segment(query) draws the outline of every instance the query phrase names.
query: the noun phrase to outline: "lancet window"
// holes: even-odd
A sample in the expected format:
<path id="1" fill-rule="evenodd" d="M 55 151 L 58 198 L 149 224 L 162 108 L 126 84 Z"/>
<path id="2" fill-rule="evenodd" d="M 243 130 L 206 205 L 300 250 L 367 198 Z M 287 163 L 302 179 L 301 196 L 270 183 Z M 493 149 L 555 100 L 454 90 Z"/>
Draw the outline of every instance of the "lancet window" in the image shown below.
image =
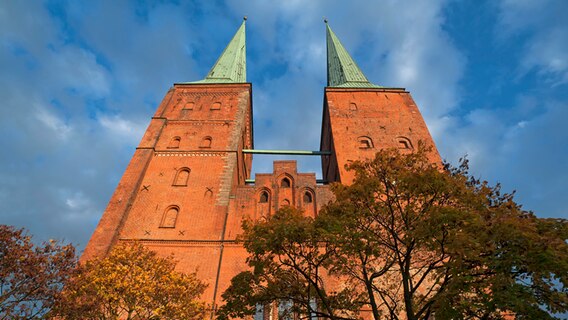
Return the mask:
<path id="1" fill-rule="evenodd" d="M 175 186 L 187 186 L 188 182 L 189 175 L 190 173 L 190 169 L 188 168 L 180 168 L 176 173 L 173 184 Z"/>
<path id="2" fill-rule="evenodd" d="M 165 228 L 175 228 L 176 223 L 179 212 L 179 207 L 177 206 L 169 206 L 164 212 L 161 223 L 160 227 Z"/>

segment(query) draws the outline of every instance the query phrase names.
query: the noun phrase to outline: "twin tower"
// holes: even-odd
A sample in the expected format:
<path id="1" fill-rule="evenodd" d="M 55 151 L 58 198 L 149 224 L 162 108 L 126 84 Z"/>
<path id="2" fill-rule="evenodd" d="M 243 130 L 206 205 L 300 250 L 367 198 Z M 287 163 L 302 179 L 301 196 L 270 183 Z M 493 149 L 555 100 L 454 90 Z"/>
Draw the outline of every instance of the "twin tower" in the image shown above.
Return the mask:
<path id="1" fill-rule="evenodd" d="M 234 240 L 241 232 L 242 218 L 259 219 L 269 216 L 283 206 L 293 206 L 303 209 L 306 215 L 314 216 L 332 197 L 327 184 L 332 182 L 351 183 L 354 174 L 345 170 L 345 165 L 352 161 L 372 158 L 380 148 L 397 148 L 410 153 L 420 140 L 433 147 L 432 161 L 439 161 L 439 156 L 419 110 L 408 92 L 400 88 L 385 88 L 369 82 L 331 29 L 327 25 L 327 86 L 324 90 L 324 99 L 320 151 L 307 152 L 321 155 L 324 181 L 316 181 L 316 173 L 297 173 L 296 161 L 275 161 L 272 173 L 257 174 L 253 182 L 250 176 L 254 151 L 251 83 L 246 83 L 246 56 L 245 25 L 244 21 L 205 79 L 187 83 L 176 83 L 167 93 L 152 119 L 84 252 L 82 260 L 105 255 L 116 243 L 137 241 L 162 255 L 174 254 L 180 271 L 192 272 L 197 269 L 197 276 L 209 284 L 202 299 L 213 306 L 218 305 L 221 293 L 227 288 L 233 276 L 246 269 L 246 251 Z"/>

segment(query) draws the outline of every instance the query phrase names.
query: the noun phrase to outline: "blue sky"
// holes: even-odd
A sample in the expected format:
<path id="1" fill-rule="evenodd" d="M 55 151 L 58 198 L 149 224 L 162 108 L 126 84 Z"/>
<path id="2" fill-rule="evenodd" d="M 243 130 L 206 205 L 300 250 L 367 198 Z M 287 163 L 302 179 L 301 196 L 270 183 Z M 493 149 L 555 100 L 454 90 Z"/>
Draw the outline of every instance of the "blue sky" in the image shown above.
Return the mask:
<path id="1" fill-rule="evenodd" d="M 0 7 L 0 109 L 0 223 L 24 227 L 41 240 L 55 238 L 73 242 L 81 248 L 86 244 L 159 102 L 174 82 L 202 80 L 247 14 L 247 78 L 253 85 L 255 147 L 262 149 L 299 149 L 316 150 L 319 146 L 323 93 L 326 71 L 324 16 L 369 79 L 379 85 L 407 88 L 416 100 L 443 158 L 455 164 L 461 156 L 468 154 L 473 174 L 492 183 L 501 182 L 505 191 L 517 190 L 517 201 L 541 217 L 567 217 L 568 145 L 568 23 L 568 1 L 558 0 L 441 1 L 287 1 L 1 1 Z M 271 172 L 273 157 L 255 155 L 254 172 Z M 321 175 L 318 158 L 300 158 L 299 169 Z"/>

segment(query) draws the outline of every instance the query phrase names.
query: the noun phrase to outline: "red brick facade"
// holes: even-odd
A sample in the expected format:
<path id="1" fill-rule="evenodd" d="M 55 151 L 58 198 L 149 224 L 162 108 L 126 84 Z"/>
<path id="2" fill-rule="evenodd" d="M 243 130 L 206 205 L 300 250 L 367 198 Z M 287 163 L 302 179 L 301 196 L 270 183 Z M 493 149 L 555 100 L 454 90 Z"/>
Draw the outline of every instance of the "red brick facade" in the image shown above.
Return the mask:
<path id="1" fill-rule="evenodd" d="M 298 173 L 295 161 L 275 161 L 273 173 L 257 174 L 254 185 L 247 185 L 244 180 L 250 177 L 252 155 L 242 153 L 242 149 L 253 149 L 251 84 L 176 84 L 165 96 L 150 124 L 107 207 L 83 255 L 83 260 L 106 254 L 117 242 L 137 240 L 163 255 L 174 254 L 180 271 L 197 271 L 199 277 L 209 284 L 202 300 L 213 305 L 219 304 L 221 294 L 229 284 L 232 277 L 246 268 L 246 251 L 234 241 L 241 230 L 242 218 L 258 219 L 269 216 L 282 206 L 289 205 L 302 208 L 309 215 L 315 215 L 332 197 L 327 185 L 316 183 L 315 173 Z M 372 157 L 379 148 L 396 147 L 410 152 L 420 140 L 435 146 L 424 122 L 410 94 L 402 89 L 373 88 L 363 89 L 325 88 L 321 150 L 332 150 L 332 155 L 322 157 L 324 181 L 350 183 L 353 177 L 343 168 L 349 161 Z M 431 160 L 439 161 L 439 154 L 434 150 Z"/>
<path id="2" fill-rule="evenodd" d="M 332 150 L 332 156 L 322 156 L 322 168 L 324 180 L 340 182 L 346 184 L 352 183 L 353 175 L 344 168 L 351 161 L 373 158 L 377 150 L 385 148 L 397 148 L 402 152 L 411 152 L 417 145 L 419 140 L 433 147 L 433 151 L 430 155 L 432 162 L 441 162 L 440 157 L 423 119 L 416 105 L 409 92 L 398 88 L 380 88 L 364 89 L 342 88 L 326 88 L 325 94 L 322 127 L 321 150 Z"/>

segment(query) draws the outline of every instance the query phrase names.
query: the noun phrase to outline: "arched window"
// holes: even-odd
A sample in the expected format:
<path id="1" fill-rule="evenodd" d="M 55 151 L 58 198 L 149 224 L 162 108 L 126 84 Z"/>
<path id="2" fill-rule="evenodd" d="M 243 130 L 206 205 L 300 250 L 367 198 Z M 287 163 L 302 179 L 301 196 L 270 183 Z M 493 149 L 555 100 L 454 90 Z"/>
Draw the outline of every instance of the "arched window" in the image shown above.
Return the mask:
<path id="1" fill-rule="evenodd" d="M 359 146 L 360 149 L 369 149 L 373 148 L 373 143 L 371 138 L 366 136 L 361 136 L 357 138 L 357 139 Z"/>
<path id="2" fill-rule="evenodd" d="M 412 143 L 411 142 L 408 138 L 404 137 L 397 137 L 396 139 L 398 143 L 398 148 L 401 149 L 413 149 Z"/>
<path id="3" fill-rule="evenodd" d="M 266 219 L 270 217 L 271 211 L 271 195 L 270 190 L 264 188 L 260 190 L 260 191 L 257 195 L 257 201 L 258 201 L 255 207 L 255 214 L 254 219 Z"/>
<path id="4" fill-rule="evenodd" d="M 351 111 L 356 111 L 358 108 L 356 104 L 354 103 L 350 103 L 349 108 Z"/>
<path id="5" fill-rule="evenodd" d="M 259 199 L 259 203 L 267 203 L 269 200 L 269 196 L 267 191 L 263 191 L 260 195 Z"/>
<path id="6" fill-rule="evenodd" d="M 303 202 L 306 203 L 312 203 L 313 200 L 312 195 L 309 191 L 306 191 L 303 196 Z"/>
<path id="7" fill-rule="evenodd" d="M 176 223 L 178 214 L 179 212 L 179 207 L 175 206 L 169 206 L 165 211 L 163 215 L 160 227 L 165 228 L 175 228 Z"/>
<path id="8" fill-rule="evenodd" d="M 290 206 L 290 201 L 287 199 L 285 199 L 281 201 L 281 206 Z"/>
<path id="9" fill-rule="evenodd" d="M 202 138 L 202 140 L 200 146 L 200 148 L 211 148 L 212 140 L 213 139 L 209 136 Z"/>
<path id="10" fill-rule="evenodd" d="M 221 104 L 220 102 L 216 102 L 212 104 L 210 108 L 210 110 L 220 110 L 221 108 Z"/>
<path id="11" fill-rule="evenodd" d="M 168 146 L 168 148 L 179 148 L 180 143 L 181 139 L 179 136 L 177 136 L 172 138 Z"/>
<path id="12" fill-rule="evenodd" d="M 287 178 L 283 178 L 281 181 L 280 187 L 285 188 L 290 188 L 291 184 L 289 179 Z"/>
<path id="13" fill-rule="evenodd" d="M 187 186 L 188 182 L 189 175 L 190 173 L 190 169 L 188 168 L 182 168 L 177 171 L 174 179 L 173 186 Z"/>

